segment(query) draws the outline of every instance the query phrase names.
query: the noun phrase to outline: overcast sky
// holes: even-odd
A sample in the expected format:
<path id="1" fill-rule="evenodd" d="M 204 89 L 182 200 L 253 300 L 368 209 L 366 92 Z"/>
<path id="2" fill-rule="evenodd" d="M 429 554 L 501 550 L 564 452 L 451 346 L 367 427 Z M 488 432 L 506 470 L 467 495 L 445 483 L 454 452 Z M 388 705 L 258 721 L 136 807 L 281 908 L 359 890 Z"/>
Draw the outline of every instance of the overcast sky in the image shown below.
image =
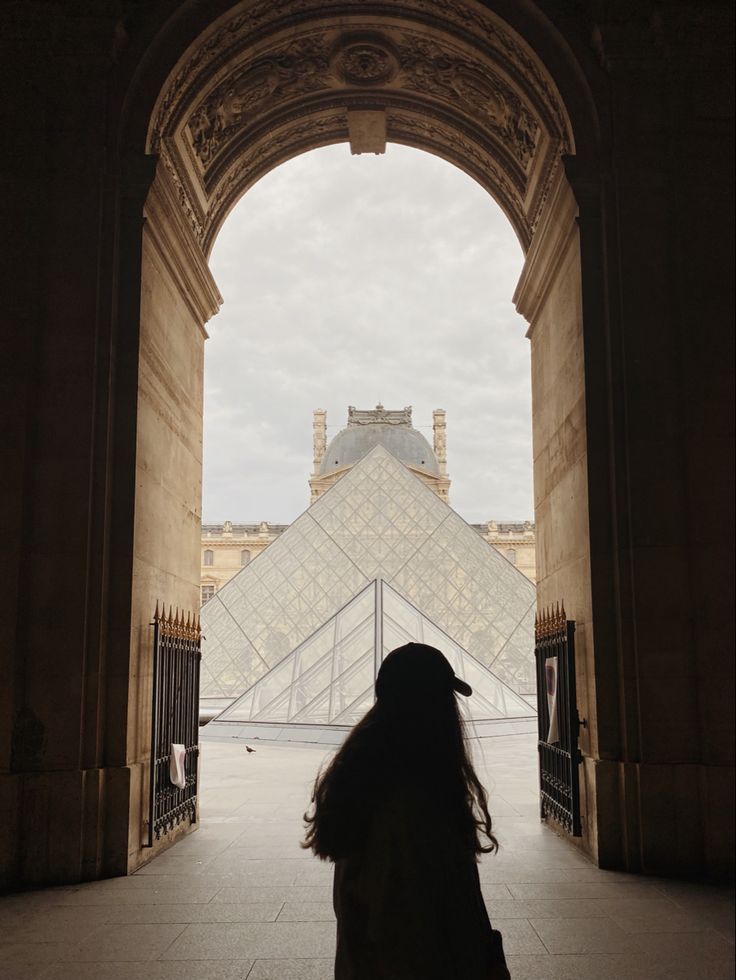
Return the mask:
<path id="1" fill-rule="evenodd" d="M 327 409 L 328 440 L 345 426 L 348 404 L 360 408 L 413 406 L 413 422 L 431 440 L 432 409 L 446 409 L 450 503 L 468 521 L 532 519 L 530 367 L 526 325 L 510 302 L 522 265 L 522 253 L 508 220 L 487 193 L 458 169 L 428 154 L 389 143 L 385 156 L 351 156 L 347 144 L 311 151 L 276 169 L 248 191 L 228 218 L 216 242 L 210 264 L 225 303 L 208 327 L 210 337 L 205 346 L 204 521 L 291 522 L 309 503 L 308 477 L 312 461 L 312 409 Z"/>

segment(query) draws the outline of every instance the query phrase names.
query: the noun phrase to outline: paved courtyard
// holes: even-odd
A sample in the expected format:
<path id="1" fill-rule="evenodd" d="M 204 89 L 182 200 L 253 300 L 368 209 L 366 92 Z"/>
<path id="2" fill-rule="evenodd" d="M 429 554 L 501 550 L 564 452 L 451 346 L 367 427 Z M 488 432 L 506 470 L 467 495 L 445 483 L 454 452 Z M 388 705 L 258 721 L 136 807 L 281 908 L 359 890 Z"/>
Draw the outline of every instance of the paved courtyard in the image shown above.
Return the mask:
<path id="1" fill-rule="evenodd" d="M 202 820 L 199 830 L 131 877 L 33 892 L 0 898 L 0 980 L 330 980 L 335 932 L 331 903 L 331 868 L 298 848 L 302 816 L 312 779 L 326 753 L 320 748 L 256 743 L 256 753 L 247 754 L 243 743 L 203 742 Z M 481 876 L 492 920 L 502 930 L 513 980 L 659 980 L 731 980 L 734 976 L 733 894 L 718 888 L 600 871 L 537 820 L 535 737 L 517 735 L 484 740 L 480 764 L 489 787 L 501 853 L 482 862 Z"/>

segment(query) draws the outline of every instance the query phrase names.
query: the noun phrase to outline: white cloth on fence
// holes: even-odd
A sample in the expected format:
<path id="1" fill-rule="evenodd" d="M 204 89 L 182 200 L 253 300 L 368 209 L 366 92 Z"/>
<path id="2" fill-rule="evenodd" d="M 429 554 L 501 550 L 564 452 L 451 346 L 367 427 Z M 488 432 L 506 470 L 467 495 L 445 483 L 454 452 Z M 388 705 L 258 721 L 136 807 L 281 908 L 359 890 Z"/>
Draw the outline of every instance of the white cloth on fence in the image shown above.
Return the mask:
<path id="1" fill-rule="evenodd" d="M 171 743 L 170 766 L 170 779 L 171 783 L 180 789 L 186 788 L 186 745 Z"/>

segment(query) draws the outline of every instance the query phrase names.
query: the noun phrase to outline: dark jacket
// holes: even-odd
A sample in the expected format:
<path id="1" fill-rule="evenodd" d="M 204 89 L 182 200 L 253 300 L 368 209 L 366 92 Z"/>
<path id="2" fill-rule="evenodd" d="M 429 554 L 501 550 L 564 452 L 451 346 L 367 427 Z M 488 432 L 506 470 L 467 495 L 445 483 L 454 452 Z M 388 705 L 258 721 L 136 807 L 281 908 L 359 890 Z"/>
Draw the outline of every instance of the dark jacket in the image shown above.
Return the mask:
<path id="1" fill-rule="evenodd" d="M 334 905 L 337 921 L 336 980 L 501 980 L 508 977 L 497 932 L 497 948 L 494 954 L 491 927 L 481 893 L 476 857 L 471 847 L 456 834 L 446 812 L 401 790 L 373 811 L 359 849 L 335 862 Z"/>

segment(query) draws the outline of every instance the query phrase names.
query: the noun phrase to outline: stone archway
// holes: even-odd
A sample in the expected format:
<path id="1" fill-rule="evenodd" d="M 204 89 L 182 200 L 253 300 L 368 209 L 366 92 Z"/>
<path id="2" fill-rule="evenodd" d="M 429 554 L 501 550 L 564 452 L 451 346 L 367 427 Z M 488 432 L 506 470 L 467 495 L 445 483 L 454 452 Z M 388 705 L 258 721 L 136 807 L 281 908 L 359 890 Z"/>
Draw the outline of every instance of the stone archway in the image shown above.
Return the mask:
<path id="1" fill-rule="evenodd" d="M 144 859 L 140 848 L 148 763 L 149 617 L 156 597 L 190 607 L 196 596 L 200 455 L 200 372 L 205 323 L 220 297 L 208 271 L 205 250 L 229 204 L 248 183 L 232 182 L 217 211 L 211 208 L 220 183 L 246 158 L 245 132 L 257 136 L 254 119 L 228 132 L 210 162 L 199 155 L 215 134 L 210 115 L 193 117 L 232 69 L 289 45 L 312 26 L 332 29 L 318 89 L 281 102 L 289 66 L 259 64 L 246 89 L 259 80 L 267 101 L 260 107 L 285 142 L 272 160 L 320 141 L 313 124 L 343 113 L 339 133 L 327 126 L 321 138 L 348 137 L 347 90 L 353 112 L 377 113 L 390 127 L 403 119 L 405 137 L 453 157 L 502 200 L 528 252 L 517 306 L 531 322 L 541 602 L 563 597 L 584 638 L 578 689 L 585 728 L 586 845 L 604 866 L 648 871 L 728 873 L 733 868 L 731 10 L 722 4 L 648 4 L 626 10 L 543 0 L 154 0 L 79 7 L 71 18 L 62 3 L 16 4 L 3 24 L 13 151 L 2 156 L 12 192 L 1 197 L 9 240 L 6 332 L 1 367 L 7 414 L 3 513 L 8 517 L 8 585 L 3 591 L 3 711 L 0 712 L 1 883 L 63 882 L 128 872 Z M 538 214 L 532 175 L 545 169 L 512 149 L 530 137 L 519 104 L 541 128 L 531 133 L 534 160 L 554 134 L 569 141 Z M 429 81 L 439 73 L 436 93 L 404 85 L 400 31 L 428 45 Z M 151 148 L 189 138 L 192 152 L 184 168 L 173 176 Z M 339 45 L 359 9 L 365 51 Z M 166 117 L 166 92 L 189 91 L 180 120 Z M 544 80 L 563 109 L 564 126 L 545 108 Z M 364 135 L 375 138 L 376 115 L 366 117 Z M 458 71 L 440 60 L 445 43 Z M 458 63 L 482 62 L 480 77 Z"/>
<path id="2" fill-rule="evenodd" d="M 350 141 L 353 152 L 382 152 L 387 140 L 430 151 L 457 165 L 484 186 L 505 210 L 525 250 L 530 244 L 563 154 L 572 151 L 572 133 L 559 94 L 535 55 L 519 37 L 490 13 L 461 4 L 449 5 L 431 18 L 409 3 L 394 3 L 378 17 L 359 5 L 342 3 L 329 16 L 320 5 L 302 5 L 298 21 L 267 4 L 223 17 L 204 34 L 166 82 L 154 111 L 148 138 L 148 151 L 158 154 L 174 184 L 191 227 L 206 255 L 232 204 L 260 177 L 286 159 L 317 146 Z"/>
<path id="3" fill-rule="evenodd" d="M 479 6 L 453 2 L 429 14 L 423 6 L 398 0 L 375 12 L 360 3 L 277 5 L 238 6 L 207 27 L 172 69 L 152 110 L 146 148 L 159 162 L 146 200 L 142 258 L 138 430 L 132 658 L 145 665 L 149 607 L 158 597 L 164 554 L 170 602 L 194 606 L 198 550 L 192 534 L 182 535 L 174 548 L 166 545 L 172 522 L 191 531 L 200 514 L 201 380 L 205 321 L 217 310 L 220 299 L 205 259 L 230 207 L 265 173 L 302 151 L 321 145 L 348 141 L 353 152 L 383 152 L 387 142 L 403 143 L 442 156 L 477 180 L 502 205 L 528 258 L 514 301 L 529 321 L 532 350 L 536 514 L 541 544 L 539 592 L 541 602 L 564 599 L 578 624 L 581 715 L 590 719 L 594 700 L 581 275 L 576 205 L 562 165 L 575 149 L 571 123 L 555 83 L 527 43 L 499 17 Z M 583 847 L 598 855 L 592 766 L 585 781 Z M 595 730 L 591 725 L 584 734 L 586 756 L 595 757 Z M 169 366 L 164 351 L 178 351 Z"/>

